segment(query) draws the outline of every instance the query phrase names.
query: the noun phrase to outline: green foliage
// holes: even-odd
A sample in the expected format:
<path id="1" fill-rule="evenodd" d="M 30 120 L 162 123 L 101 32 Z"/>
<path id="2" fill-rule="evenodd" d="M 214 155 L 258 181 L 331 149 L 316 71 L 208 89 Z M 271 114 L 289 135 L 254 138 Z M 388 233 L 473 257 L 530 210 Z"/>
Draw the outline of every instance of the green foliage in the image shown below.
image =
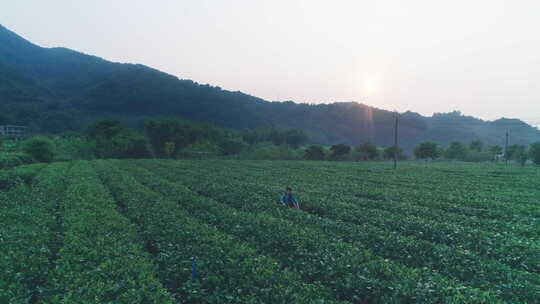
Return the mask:
<path id="1" fill-rule="evenodd" d="M 0 169 L 9 169 L 18 166 L 26 164 L 29 164 L 35 161 L 29 154 L 17 152 L 0 152 Z"/>
<path id="2" fill-rule="evenodd" d="M 468 148 L 464 143 L 455 141 L 450 143 L 449 147 L 445 150 L 445 157 L 449 159 L 460 160 L 464 160 L 466 159 L 469 152 Z"/>
<path id="3" fill-rule="evenodd" d="M 201 140 L 193 144 L 189 145 L 182 150 L 176 154 L 176 157 L 183 158 L 204 158 L 215 157 L 223 154 L 222 149 L 216 143 L 206 140 Z"/>
<path id="4" fill-rule="evenodd" d="M 286 145 L 277 146 L 270 142 L 260 142 L 262 143 L 255 144 L 244 150 L 235 156 L 234 157 L 238 159 L 257 160 L 298 160 L 303 158 L 302 151 L 293 149 Z"/>
<path id="5" fill-rule="evenodd" d="M 10 189 L 15 187 L 21 183 L 22 183 L 22 180 L 12 175 L 7 171 L 1 169 L 0 174 L 0 191 Z"/>
<path id="6" fill-rule="evenodd" d="M 71 150 L 71 155 L 73 160 L 90 160 L 95 158 L 95 153 L 94 155 L 95 149 L 94 142 L 85 139 L 81 137 L 77 137 L 70 140 Z"/>
<path id="7" fill-rule="evenodd" d="M 95 153 L 95 141 L 88 140 L 88 139 L 80 134 L 75 133 L 71 134 L 66 134 L 63 136 L 54 138 L 56 154 L 55 160 L 58 161 L 83 160 L 90 160 L 95 158 L 94 151 Z"/>
<path id="8" fill-rule="evenodd" d="M 206 125 L 180 120 L 164 120 L 162 121 L 147 121 L 145 124 L 145 129 L 156 155 L 160 157 L 166 157 L 167 153 L 171 154 L 170 151 L 165 152 L 165 147 L 166 143 L 174 143 L 174 150 L 172 155 L 176 155 L 179 151 L 192 144 L 204 140 L 217 142 L 217 140 L 224 136 L 225 131 L 221 129 Z"/>
<path id="9" fill-rule="evenodd" d="M 68 175 L 69 185 L 64 196 L 62 208 L 63 246 L 59 252 L 55 267 L 50 279 L 55 292 L 50 301 L 56 303 L 60 302 L 97 303 L 111 302 L 118 303 L 173 303 L 171 297 L 156 277 L 149 256 L 144 251 L 143 246 L 136 232 L 136 228 L 123 216 L 119 213 L 115 202 L 89 163 L 81 161 L 74 164 Z M 92 287 L 88 286 L 91 281 Z"/>
<path id="10" fill-rule="evenodd" d="M 505 152 L 505 159 L 510 160 L 515 160 L 516 158 L 515 153 L 520 154 L 520 151 L 526 148 L 522 145 L 517 144 L 513 144 L 513 145 L 508 146 L 506 151 Z"/>
<path id="11" fill-rule="evenodd" d="M 427 141 L 420 144 L 415 148 L 414 153 L 416 158 L 419 159 L 430 159 L 434 160 L 440 156 L 440 152 L 438 148 L 438 144 L 434 142 L 430 141 Z"/>
<path id="12" fill-rule="evenodd" d="M 511 154 L 512 156 L 513 161 L 514 160 L 522 166 L 524 166 L 526 163 L 529 157 L 529 153 L 524 145 L 516 145 L 512 150 Z"/>
<path id="13" fill-rule="evenodd" d="M 24 152 L 32 156 L 36 161 L 41 162 L 53 162 L 55 155 L 55 146 L 53 141 L 47 138 L 39 137 L 35 137 L 25 141 L 22 148 Z"/>
<path id="14" fill-rule="evenodd" d="M 33 181 L 31 189 L 22 183 L 6 192 L 0 191 L 0 234 L 2 238 L 0 245 L 0 274 L 0 299 L 7 298 L 6 303 L 27 303 L 29 299 L 33 298 L 35 302 L 42 302 L 45 294 L 51 292 L 46 284 L 51 279 L 50 272 L 54 267 L 51 263 L 54 252 L 57 251 L 55 229 L 57 225 L 55 212 L 57 200 L 61 199 L 65 183 L 63 179 L 69 165 L 55 163 L 44 168 Z"/>
<path id="15" fill-rule="evenodd" d="M 397 148 L 397 154 L 398 160 L 406 160 L 407 158 L 402 148 L 400 147 L 390 146 L 383 149 L 383 158 L 386 160 L 394 159 L 396 151 Z"/>
<path id="16" fill-rule="evenodd" d="M 106 184 L 120 200 L 127 203 L 126 216 L 145 231 L 143 236 L 147 242 L 151 244 L 152 251 L 161 257 L 156 261 L 158 273 L 162 280 L 170 282 L 168 288 L 178 295 L 180 299 L 188 303 L 313 303 L 317 300 L 324 299 L 326 303 L 340 303 L 333 299 L 329 288 L 317 282 L 305 284 L 300 275 L 289 269 L 281 267 L 280 261 L 268 255 L 262 255 L 253 244 L 257 241 L 250 242 L 234 237 L 215 226 L 209 225 L 192 215 L 192 211 L 183 201 L 192 200 L 195 196 L 183 186 L 174 186 L 144 169 L 128 166 L 131 172 L 128 174 L 106 162 L 98 162 L 97 167 Z M 193 256 L 197 257 L 198 272 L 195 280 L 190 280 L 191 263 Z M 253 228 L 239 223 L 245 231 Z M 161 191 L 165 192 L 168 187 L 169 196 L 162 196 Z M 152 188 L 147 186 L 152 182 Z M 183 203 L 178 204 L 179 198 Z"/>
<path id="17" fill-rule="evenodd" d="M 472 151 L 481 152 L 483 151 L 483 147 L 484 145 L 482 141 L 478 139 L 477 140 L 473 140 L 469 145 L 469 149 Z"/>
<path id="18" fill-rule="evenodd" d="M 296 149 L 303 145 L 307 143 L 309 139 L 307 135 L 305 132 L 295 129 L 289 129 L 285 131 L 284 130 L 285 136 L 285 143 L 294 149 Z"/>
<path id="19" fill-rule="evenodd" d="M 222 154 L 227 155 L 232 155 L 237 154 L 244 150 L 247 146 L 247 144 L 239 137 L 234 137 L 230 135 L 225 137 L 218 140 L 218 145 Z"/>
<path id="20" fill-rule="evenodd" d="M 534 219 L 540 215 L 537 205 L 539 191 L 536 167 L 504 168 L 497 164 L 434 163 L 430 168 L 405 161 L 396 172 L 383 163 L 273 162 L 180 160 L 142 160 L 104 160 L 30 165 L 7 171 L 18 178 L 16 183 L 0 192 L 0 232 L 3 240 L 0 244 L 0 298 L 23 303 L 28 297 L 39 303 L 75 302 L 86 303 L 173 303 L 328 303 L 333 304 L 366 303 L 454 303 L 536 303 L 540 260 Z M 280 207 L 276 197 L 283 192 L 283 185 L 292 185 L 301 201 L 301 210 Z M 190 278 L 192 256 L 198 256 L 196 279 Z M 372 187 L 384 183 L 385 187 Z"/>
<path id="21" fill-rule="evenodd" d="M 488 152 L 478 152 L 475 150 L 469 150 L 466 154 L 464 158 L 460 160 L 471 162 L 478 162 L 491 161 L 493 160 L 493 156 Z"/>
<path id="22" fill-rule="evenodd" d="M 495 160 L 495 158 L 499 155 L 503 153 L 503 149 L 501 146 L 497 145 L 493 145 L 488 148 L 488 153 L 489 151 L 491 160 Z"/>
<path id="23" fill-rule="evenodd" d="M 105 121 L 97 122 L 88 128 L 87 133 L 88 138 L 94 143 L 94 153 L 96 157 L 103 158 L 147 158 L 152 156 L 148 139 L 144 136 L 139 134 L 133 130 L 122 126 L 119 121 Z"/>
<path id="24" fill-rule="evenodd" d="M 308 142 L 309 138 L 306 133 L 300 130 L 296 129 L 285 129 L 283 130 L 271 128 L 272 129 L 264 129 L 246 130 L 241 133 L 243 140 L 251 145 L 263 142 L 271 142 L 275 145 L 281 145 L 285 144 L 289 146 L 294 149 L 296 149 Z"/>
<path id="25" fill-rule="evenodd" d="M 378 157 L 378 153 L 377 146 L 374 144 L 367 142 L 365 142 L 356 147 L 356 150 L 358 159 L 363 160 L 373 160 L 377 158 Z"/>
<path id="26" fill-rule="evenodd" d="M 86 133 L 89 138 L 95 140 L 101 138 L 111 138 L 117 135 L 125 130 L 125 128 L 120 121 L 114 120 L 103 120 L 94 123 L 88 127 Z"/>
<path id="27" fill-rule="evenodd" d="M 455 303 L 467 303 L 474 297 L 479 303 L 502 302 L 501 298 L 507 302 L 534 301 L 534 274 L 508 268 L 507 263 L 520 267 L 512 258 L 525 259 L 530 267 L 538 263 L 511 247 L 520 243 L 519 239 L 509 240 L 504 235 L 496 240 L 504 249 L 490 245 L 495 234 L 470 228 L 483 224 L 486 229 L 493 229 L 493 221 L 460 215 L 449 218 L 448 212 L 431 208 L 411 208 L 422 201 L 428 206 L 440 203 L 442 188 L 446 193 L 455 193 L 454 186 L 444 186 L 450 173 L 437 173 L 446 167 L 426 171 L 418 167 L 411 167 L 394 178 L 374 166 L 336 165 L 331 166 L 297 162 L 256 163 L 266 174 L 254 169 L 248 161 L 242 167 L 218 162 L 190 164 L 169 162 L 165 163 L 144 161 L 134 164 L 124 164 L 135 177 L 173 201 L 181 197 L 179 204 L 194 217 L 233 234 L 238 239 L 245 240 L 267 252 L 309 281 L 316 278 L 326 285 L 330 285 L 339 299 L 386 303 L 407 301 L 422 294 L 426 302 L 443 302 L 451 297 Z M 303 198 L 302 212 L 280 208 L 269 203 L 290 176 L 283 176 L 284 167 L 295 173 L 295 188 Z M 360 283 L 348 288 L 342 285 L 357 271 L 361 271 L 363 277 L 368 281 L 375 277 L 380 284 L 366 286 Z M 367 256 L 357 257 L 356 264 L 348 259 L 352 247 L 357 247 L 365 253 L 376 251 L 377 256 L 370 256 L 370 267 L 359 267 Z M 436 286 L 431 293 L 422 293 L 423 287 L 415 289 L 409 280 L 421 282 L 425 279 Z M 408 200 L 414 201 L 411 206 L 391 203 L 400 193 L 406 194 Z M 423 189 L 435 183 L 436 189 L 428 191 L 403 191 L 418 183 Z M 385 289 L 395 279 L 402 283 L 390 295 Z M 439 200 L 431 198 L 414 199 L 425 192 L 439 195 Z M 371 186 L 383 180 L 395 190 Z M 519 245 L 535 256 L 533 243 Z M 518 280 L 507 275 L 500 275 L 503 268 L 522 278 Z M 376 272 L 386 260 L 387 276 Z M 470 206 L 482 203 L 493 204 L 478 197 Z M 444 201 L 443 205 L 455 209 L 457 202 Z M 141 167 L 149 168 L 155 175 L 135 169 Z M 502 263 L 485 255 L 496 255 L 503 259 Z M 416 178 L 403 184 L 403 176 Z M 455 179 L 465 186 L 470 180 Z M 365 193 L 359 194 L 358 187 L 365 187 Z M 470 203 L 463 201 L 457 206 L 464 207 Z M 401 280 L 395 276 L 415 276 Z M 174 168 L 188 174 L 179 175 Z M 418 219 L 418 213 L 424 210 L 424 215 Z M 433 216 L 437 216 L 439 222 L 429 219 Z M 468 219 L 468 226 L 463 224 L 462 219 Z M 327 271 L 332 271 L 332 278 L 327 277 Z M 390 190 L 392 197 L 383 197 Z M 535 235 L 529 231 L 529 241 Z M 170 183 L 157 180 L 168 178 Z M 333 244 L 336 239 L 345 243 Z M 472 176 L 484 171 L 480 168 Z M 419 273 L 407 271 L 415 268 Z M 285 231 L 295 230 L 294 235 Z M 367 194 L 375 194 L 368 200 Z M 457 280 L 443 281 L 451 277 Z M 491 180 L 483 185 L 489 187 Z M 331 250 L 330 256 L 323 253 Z M 343 268 L 339 265 L 351 265 Z"/>
<path id="28" fill-rule="evenodd" d="M 321 146 L 316 145 L 312 145 L 305 150 L 304 155 L 304 159 L 311 160 L 324 160 L 325 158 L 325 152 L 323 147 Z"/>
<path id="29" fill-rule="evenodd" d="M 530 145 L 530 156 L 532 160 L 535 165 L 540 165 L 540 142 L 537 142 Z"/>
<path id="30" fill-rule="evenodd" d="M 351 151 L 351 147 L 349 145 L 343 144 L 339 144 L 335 145 L 332 145 L 330 149 L 331 153 L 330 158 L 333 160 L 347 160 L 350 155 Z"/>

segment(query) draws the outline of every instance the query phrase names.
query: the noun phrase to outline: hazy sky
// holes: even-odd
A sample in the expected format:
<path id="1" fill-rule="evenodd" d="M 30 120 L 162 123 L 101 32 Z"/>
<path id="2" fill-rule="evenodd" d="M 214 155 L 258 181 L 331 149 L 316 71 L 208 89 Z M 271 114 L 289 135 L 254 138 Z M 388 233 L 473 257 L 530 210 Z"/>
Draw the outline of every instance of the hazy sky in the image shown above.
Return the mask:
<path id="1" fill-rule="evenodd" d="M 494 119 L 502 116 L 520 118 L 540 127 L 540 1 L 471 0 L 467 1 L 394 1 L 238 0 L 156 0 L 152 1 L 114 0 L 75 1 L 71 0 L 1 0 L 0 5 L 0 23 L 42 47 L 63 46 L 118 62 L 142 63 L 180 77 L 214 85 L 230 90 L 238 90 L 270 100 L 290 100 L 309 103 L 357 101 L 385 109 L 410 110 L 426 114 L 456 110 L 485 119 Z"/>

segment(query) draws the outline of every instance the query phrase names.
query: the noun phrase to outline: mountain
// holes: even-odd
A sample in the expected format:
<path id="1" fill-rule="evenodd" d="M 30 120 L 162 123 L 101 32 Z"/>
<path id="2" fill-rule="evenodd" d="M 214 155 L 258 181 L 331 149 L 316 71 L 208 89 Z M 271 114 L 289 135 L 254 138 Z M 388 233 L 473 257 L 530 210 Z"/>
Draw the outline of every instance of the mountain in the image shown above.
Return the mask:
<path id="1" fill-rule="evenodd" d="M 97 119 L 114 118 L 139 128 L 145 119 L 175 117 L 213 123 L 220 126 L 236 129 L 245 129 L 269 127 L 302 129 L 309 133 L 314 142 L 325 144 L 343 143 L 357 144 L 363 141 L 370 141 L 382 146 L 393 145 L 394 113 L 354 102 L 312 105 L 290 102 L 271 102 L 239 92 L 235 92 L 178 78 L 143 65 L 117 63 L 64 48 L 41 48 L 0 25 L 0 124 L 20 124 L 29 126 L 37 132 L 59 133 L 74 130 L 79 130 Z M 511 142 L 523 144 L 540 140 L 539 130 L 519 120 L 511 119 L 501 119 L 494 121 L 485 121 L 454 112 L 427 117 L 411 112 L 400 114 L 400 145 L 409 150 L 421 141 L 432 140 L 445 144 L 455 140 L 468 142 L 480 138 L 488 144 L 503 144 L 506 129 L 511 130 Z"/>

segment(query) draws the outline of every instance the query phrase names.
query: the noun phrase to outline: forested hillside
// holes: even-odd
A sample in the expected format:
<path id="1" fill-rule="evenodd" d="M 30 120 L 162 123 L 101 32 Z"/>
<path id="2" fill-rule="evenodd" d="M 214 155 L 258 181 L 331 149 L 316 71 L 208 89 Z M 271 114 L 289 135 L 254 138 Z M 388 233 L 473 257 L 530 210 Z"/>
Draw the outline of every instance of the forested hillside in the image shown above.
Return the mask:
<path id="1" fill-rule="evenodd" d="M 208 85 L 202 85 L 189 80 L 184 80 L 142 65 L 115 63 L 64 48 L 43 48 L 33 44 L 0 25 L 0 124 L 14 124 L 27 125 L 35 132 L 56 133 L 79 130 L 98 119 L 117 119 L 139 128 L 144 120 L 170 117 L 209 122 L 222 127 L 237 129 L 249 129 L 266 127 L 295 128 L 306 131 L 314 143 L 329 144 L 341 143 L 354 144 L 368 140 L 382 147 L 393 144 L 393 129 L 394 113 L 354 102 L 312 105 L 289 102 L 271 102 L 239 92 L 232 92 Z M 540 131 L 519 120 L 505 119 L 489 122 L 462 115 L 458 112 L 425 117 L 412 112 L 401 114 L 400 125 L 400 145 L 409 150 L 423 140 L 432 140 L 445 144 L 455 140 L 466 141 L 481 139 L 487 144 L 503 144 L 505 130 L 510 129 L 512 143 L 524 144 L 540 140 Z"/>

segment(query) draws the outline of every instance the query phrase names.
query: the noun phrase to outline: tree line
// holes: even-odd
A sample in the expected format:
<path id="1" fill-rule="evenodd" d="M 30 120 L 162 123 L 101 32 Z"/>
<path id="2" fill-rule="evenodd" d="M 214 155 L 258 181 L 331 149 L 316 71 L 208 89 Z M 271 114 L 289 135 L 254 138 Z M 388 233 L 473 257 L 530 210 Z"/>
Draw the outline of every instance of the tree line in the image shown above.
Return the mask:
<path id="1" fill-rule="evenodd" d="M 535 165 L 540 165 L 540 142 L 533 143 L 528 146 L 516 144 L 510 145 L 505 149 L 498 145 L 485 146 L 481 140 L 474 140 L 469 143 L 465 143 L 456 141 L 450 143 L 446 148 L 439 144 L 433 141 L 426 141 L 419 144 L 413 149 L 413 155 L 415 159 L 424 160 L 434 160 L 438 159 L 455 160 L 470 162 L 495 161 L 513 161 L 524 166 L 530 159 Z M 304 158 L 310 160 L 388 160 L 393 159 L 396 155 L 399 160 L 405 160 L 409 158 L 400 147 L 393 146 L 383 147 L 379 147 L 369 142 L 365 142 L 355 147 L 344 144 L 333 145 L 328 149 L 319 145 L 312 145 L 305 150 Z"/>
<path id="2" fill-rule="evenodd" d="M 370 142 L 363 142 L 356 146 L 351 146 L 343 143 L 330 146 L 308 145 L 310 138 L 305 132 L 295 129 L 278 129 L 274 128 L 252 129 L 241 131 L 217 127 L 213 125 L 177 119 L 145 121 L 142 131 L 128 127 L 116 120 L 104 120 L 93 123 L 82 133 L 73 133 L 65 138 L 57 137 L 53 140 L 43 137 L 32 138 L 21 144 L 19 149 L 11 152 L 22 152 L 41 162 L 70 159 L 115 158 L 191 158 L 224 157 L 243 159 L 291 159 L 349 161 L 392 160 L 396 155 L 399 160 L 413 159 L 432 160 L 441 159 L 473 162 L 488 161 L 510 161 L 525 165 L 529 160 L 540 166 L 540 141 L 529 146 L 514 144 L 504 148 L 498 145 L 487 146 L 480 140 L 474 140 L 469 143 L 454 141 L 445 147 L 433 141 L 426 141 L 417 145 L 410 156 L 406 155 L 403 149 L 395 146 L 379 147 Z M 24 155 L 18 153 L 4 158 L 6 163 L 14 163 Z"/>

